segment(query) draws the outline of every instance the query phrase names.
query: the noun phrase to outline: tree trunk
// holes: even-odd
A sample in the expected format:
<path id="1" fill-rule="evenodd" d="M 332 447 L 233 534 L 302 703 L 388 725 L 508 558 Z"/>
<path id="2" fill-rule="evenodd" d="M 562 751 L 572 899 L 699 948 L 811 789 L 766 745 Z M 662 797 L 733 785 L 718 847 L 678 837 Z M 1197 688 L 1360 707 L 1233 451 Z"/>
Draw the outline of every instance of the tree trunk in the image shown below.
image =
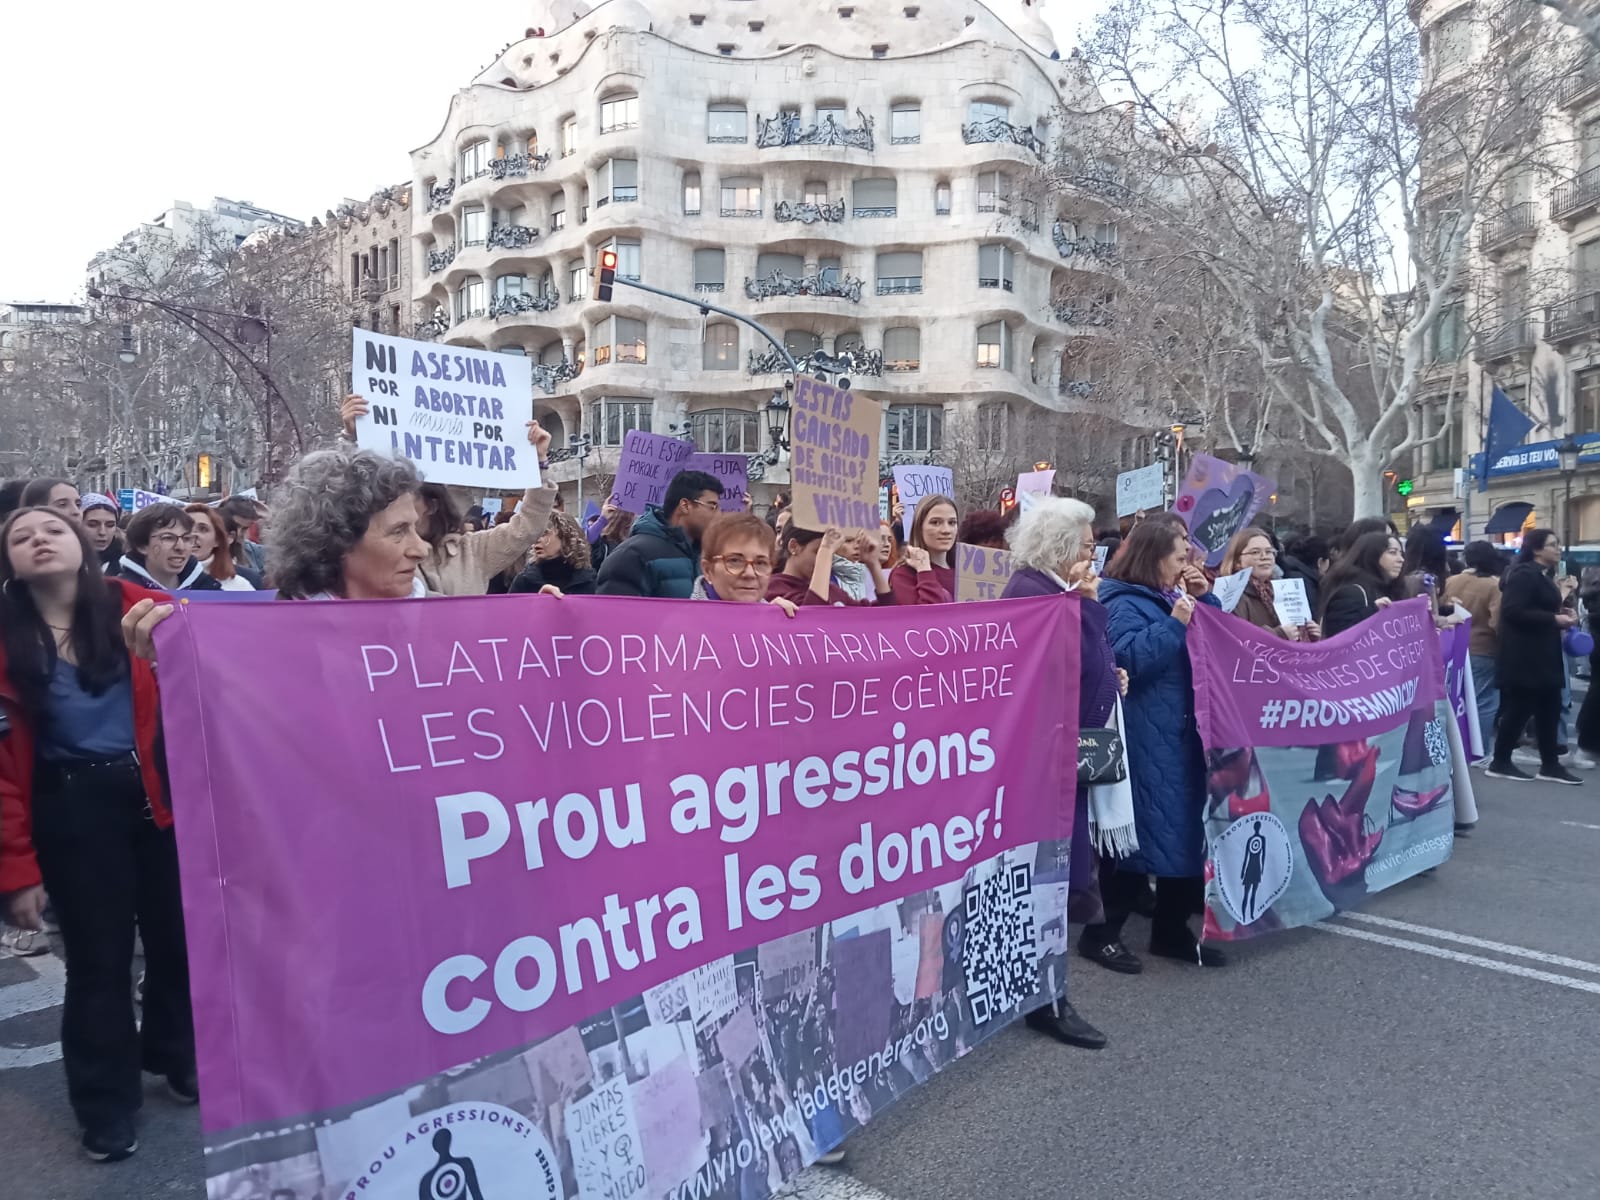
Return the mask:
<path id="1" fill-rule="evenodd" d="M 1384 467 L 1376 448 L 1370 442 L 1362 441 L 1351 448 L 1350 465 L 1353 489 L 1353 506 L 1352 519 L 1386 516 L 1385 491 L 1383 472 Z"/>

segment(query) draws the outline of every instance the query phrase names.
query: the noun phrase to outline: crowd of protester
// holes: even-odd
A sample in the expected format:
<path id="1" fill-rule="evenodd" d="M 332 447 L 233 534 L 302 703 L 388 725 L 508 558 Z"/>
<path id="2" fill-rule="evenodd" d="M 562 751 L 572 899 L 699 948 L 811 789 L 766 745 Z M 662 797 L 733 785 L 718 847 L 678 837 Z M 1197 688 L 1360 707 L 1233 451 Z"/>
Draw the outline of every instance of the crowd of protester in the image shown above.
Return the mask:
<path id="1" fill-rule="evenodd" d="M 1282 546 L 1274 533 L 1252 525 L 1231 539 L 1218 573 L 1207 570 L 1179 517 L 1160 513 L 1096 535 L 1093 509 L 1070 497 L 1041 498 L 1024 512 L 962 511 L 952 496 L 930 495 L 879 526 L 852 530 L 804 528 L 781 493 L 764 516 L 722 511 L 719 479 L 690 469 L 673 477 L 661 504 L 635 516 L 610 501 L 584 520 L 567 515 L 549 483 L 494 514 L 421 477 L 412 463 L 343 444 L 303 456 L 265 505 L 241 496 L 210 504 L 157 503 L 125 515 L 113 499 L 52 478 L 0 486 L 0 892 L 7 897 L 12 952 L 42 948 L 33 931 L 58 929 L 68 962 L 62 1042 L 70 1099 L 91 1158 L 114 1161 L 134 1152 L 142 1070 L 163 1075 L 174 1098 L 193 1103 L 196 1089 L 176 854 L 157 711 L 154 631 L 182 592 L 274 589 L 279 602 L 525 593 L 615 596 L 766 604 L 792 619 L 801 607 L 925 606 L 955 601 L 957 542 L 1011 550 L 1014 569 L 1004 597 L 1079 596 L 1079 727 L 1100 729 L 1120 716 L 1129 767 L 1125 801 L 1082 784 L 1075 789 L 1068 917 L 1082 927 L 1077 954 L 1116 973 L 1139 975 L 1144 962 L 1124 938 L 1131 914 L 1149 917 L 1148 953 L 1211 969 L 1226 965 L 1223 951 L 1198 939 L 1192 923 L 1203 907 L 1205 772 L 1187 640 L 1198 607 L 1218 607 L 1217 574 L 1250 573 L 1234 615 L 1278 638 L 1305 643 L 1342 636 L 1401 600 L 1427 594 L 1440 626 L 1469 618 L 1477 715 L 1494 752 L 1481 763 L 1493 778 L 1574 784 L 1600 748 L 1600 708 L 1590 703 L 1569 723 L 1568 658 L 1594 650 L 1578 624 L 1579 581 L 1555 575 L 1563 551 L 1551 530 L 1531 530 L 1515 552 L 1476 541 L 1452 558 L 1441 530 L 1424 525 L 1402 539 L 1384 519 L 1360 520 L 1331 539 L 1306 534 Z M 1107 1039 L 1061 995 L 1027 1017 L 1029 1025 L 1072 1045 L 1095 1048 Z M 1282 578 L 1303 580 L 1314 620 L 1291 624 L 1280 613 L 1272 584 Z M 142 1019 L 137 1017 L 131 978 L 136 927 L 144 949 Z M 1581 590 L 1591 623 L 1600 622 L 1600 577 Z M 551 440 L 535 421 L 527 437 L 542 459 Z M 352 423 L 363 404 L 351 397 L 343 411 Z"/>

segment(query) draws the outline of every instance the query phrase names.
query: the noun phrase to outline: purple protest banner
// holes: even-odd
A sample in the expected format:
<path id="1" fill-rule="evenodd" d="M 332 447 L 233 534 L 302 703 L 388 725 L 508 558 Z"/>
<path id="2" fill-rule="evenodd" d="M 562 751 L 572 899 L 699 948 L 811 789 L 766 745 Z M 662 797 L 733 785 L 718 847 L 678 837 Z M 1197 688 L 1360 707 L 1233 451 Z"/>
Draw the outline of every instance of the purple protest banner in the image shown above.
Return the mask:
<path id="1" fill-rule="evenodd" d="M 530 597 L 184 606 L 158 630 L 164 721 L 189 733 L 168 748 L 179 840 L 211 1195 L 294 1186 L 300 1195 L 413 1195 L 440 1162 L 471 1157 L 486 1195 L 701 1194 L 753 1162 L 764 1178 L 789 1177 L 899 1095 L 1044 999 L 1065 974 L 1064 950 L 1034 932 L 1059 920 L 1075 772 L 1078 608 L 1051 598 L 965 608 L 804 610 L 792 620 L 762 605 Z M 782 971 L 793 992 L 762 987 L 761 962 Z M 747 1118 L 762 1100 L 780 1113 L 758 1134 Z M 873 974 L 837 990 L 867 953 Z"/>
<path id="2" fill-rule="evenodd" d="M 1186 641 L 1194 672 L 1197 724 L 1207 754 L 1208 796 L 1204 822 L 1208 848 L 1205 937 L 1235 939 L 1319 921 L 1448 858 L 1453 844 L 1453 761 L 1444 669 L 1427 598 L 1392 605 L 1365 622 L 1323 643 L 1290 643 L 1206 606 L 1198 607 Z"/>
<path id="3" fill-rule="evenodd" d="M 741 454 L 718 454 L 697 452 L 687 457 L 681 469 L 703 471 L 716 477 L 722 483 L 722 493 L 718 508 L 724 512 L 745 512 L 745 498 L 748 491 L 748 456 Z"/>
<path id="4" fill-rule="evenodd" d="M 1193 541 L 1206 551 L 1206 564 L 1214 568 L 1220 565 L 1229 540 L 1264 508 L 1276 487 L 1273 480 L 1209 455 L 1195 454 L 1174 501 L 1174 509 L 1185 521 Z"/>
<path id="5" fill-rule="evenodd" d="M 625 434 L 616 472 L 613 493 L 618 507 L 640 515 L 649 507 L 661 504 L 670 478 L 679 471 L 696 449 L 691 441 L 635 430 Z"/>

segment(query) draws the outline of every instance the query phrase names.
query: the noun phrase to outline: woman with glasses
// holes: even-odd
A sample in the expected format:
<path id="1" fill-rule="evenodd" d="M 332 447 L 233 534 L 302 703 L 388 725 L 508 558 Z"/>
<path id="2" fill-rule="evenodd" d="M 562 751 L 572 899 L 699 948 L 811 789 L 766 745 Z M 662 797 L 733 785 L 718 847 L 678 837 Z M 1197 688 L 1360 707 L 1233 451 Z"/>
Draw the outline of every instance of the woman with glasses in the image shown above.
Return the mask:
<path id="1" fill-rule="evenodd" d="M 165 592 L 223 590 L 222 583 L 207 573 L 195 554 L 197 543 L 193 518 L 177 503 L 157 503 L 143 509 L 134 516 L 126 532 L 129 549 L 121 560 L 120 576 L 138 585 Z"/>
<path id="2" fill-rule="evenodd" d="M 1292 641 L 1314 641 L 1321 637 L 1321 629 L 1314 621 L 1301 626 L 1287 624 L 1281 620 L 1276 608 L 1273 586 L 1277 554 L 1269 535 L 1259 528 L 1248 527 L 1236 534 L 1227 547 L 1218 576 L 1225 577 L 1248 568 L 1251 572 L 1250 580 L 1233 611 L 1234 615 L 1276 636 Z"/>
<path id="3" fill-rule="evenodd" d="M 694 583 L 690 598 L 747 603 L 771 603 L 792 617 L 796 611 L 795 604 L 785 598 L 766 600 L 767 587 L 775 569 L 776 537 L 766 521 L 747 513 L 726 513 L 712 520 L 702 536 L 701 574 Z"/>

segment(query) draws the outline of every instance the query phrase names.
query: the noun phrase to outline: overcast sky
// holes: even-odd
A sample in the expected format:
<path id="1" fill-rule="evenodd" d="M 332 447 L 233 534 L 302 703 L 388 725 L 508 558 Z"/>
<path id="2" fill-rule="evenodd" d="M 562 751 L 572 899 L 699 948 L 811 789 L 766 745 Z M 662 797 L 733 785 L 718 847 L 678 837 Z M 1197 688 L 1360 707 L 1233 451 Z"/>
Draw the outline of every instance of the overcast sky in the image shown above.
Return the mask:
<path id="1" fill-rule="evenodd" d="M 0 301 L 79 299 L 88 258 L 181 199 L 203 206 L 219 194 L 309 220 L 346 198 L 363 199 L 379 187 L 409 179 L 409 151 L 433 138 L 444 122 L 450 97 L 527 27 L 530 6 L 511 0 L 453 4 L 430 0 L 273 0 L 266 4 L 222 4 L 212 0 L 167 0 L 136 5 L 120 0 L 9 0 L 3 28 L 5 67 L 0 72 L 0 160 L 9 166 L 0 196 Z M 1054 2 L 1073 14 L 1054 21 L 1065 52 L 1076 26 L 1096 4 Z"/>

